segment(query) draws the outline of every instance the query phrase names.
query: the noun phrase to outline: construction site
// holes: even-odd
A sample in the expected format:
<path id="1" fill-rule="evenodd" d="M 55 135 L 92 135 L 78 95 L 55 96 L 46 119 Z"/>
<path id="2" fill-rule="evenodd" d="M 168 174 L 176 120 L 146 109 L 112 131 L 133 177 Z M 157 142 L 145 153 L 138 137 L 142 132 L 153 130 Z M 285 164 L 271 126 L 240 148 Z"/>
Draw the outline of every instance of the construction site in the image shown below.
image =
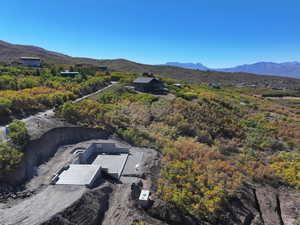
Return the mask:
<path id="1" fill-rule="evenodd" d="M 149 201 L 149 195 L 151 187 L 151 180 L 149 176 L 151 168 L 158 162 L 158 155 L 156 151 L 150 149 L 136 148 L 113 139 L 94 139 L 69 145 L 63 145 L 58 148 L 53 156 L 46 162 L 35 168 L 35 176 L 26 183 L 25 191 L 30 193 L 30 195 L 20 198 L 16 192 L 16 196 L 0 203 L 0 225 L 17 224 L 24 225 L 47 224 L 130 224 L 124 221 L 124 218 L 134 221 L 135 217 L 130 215 L 135 212 L 135 208 L 130 200 L 135 194 L 136 202 L 140 201 L 142 206 Z M 83 214 L 81 211 L 88 211 Z M 137 191 L 133 187 L 138 187 Z M 77 210 L 73 210 L 74 206 Z"/>
<path id="2" fill-rule="evenodd" d="M 52 129 L 39 138 L 39 142 L 34 142 L 30 147 L 30 157 L 24 159 L 24 168 L 10 177 L 22 176 L 26 177 L 26 183 L 16 190 L 0 200 L 0 224 L 5 225 L 72 224 L 130 224 L 142 217 L 135 207 L 148 207 L 150 201 L 150 191 L 152 187 L 151 174 L 159 161 L 159 154 L 152 149 L 132 147 L 128 144 L 109 138 L 94 138 L 102 135 L 91 129 L 77 128 L 64 128 Z"/>
<path id="3" fill-rule="evenodd" d="M 111 137 L 109 133 L 101 129 L 78 127 L 59 119 L 55 116 L 54 108 L 22 119 L 26 126 L 31 139 L 24 150 L 25 154 L 17 168 L 9 172 L 0 174 L 0 225 L 78 225 L 101 224 L 108 225 L 117 224 L 121 225 L 132 224 L 147 216 L 155 224 L 161 224 L 160 221 L 143 214 L 138 208 L 148 208 L 152 205 L 151 194 L 154 189 L 154 179 L 159 170 L 160 153 L 150 148 L 144 148 L 134 147 L 124 142 Z M 7 142 L 7 129 L 4 125 L 0 130 L 2 142 Z M 76 100 L 78 101 L 96 94 L 110 87 L 111 85 L 96 92 Z"/>
<path id="4" fill-rule="evenodd" d="M 103 177 L 114 179 L 122 183 L 128 183 L 135 182 L 137 178 L 143 176 L 143 171 L 140 167 L 144 153 L 128 149 L 130 148 L 118 147 L 115 143 L 95 142 L 86 148 L 76 148 L 71 151 L 71 163 L 64 166 L 56 172 L 51 180 L 51 184 L 60 185 L 86 185 L 87 187 L 91 187 L 100 182 Z"/>

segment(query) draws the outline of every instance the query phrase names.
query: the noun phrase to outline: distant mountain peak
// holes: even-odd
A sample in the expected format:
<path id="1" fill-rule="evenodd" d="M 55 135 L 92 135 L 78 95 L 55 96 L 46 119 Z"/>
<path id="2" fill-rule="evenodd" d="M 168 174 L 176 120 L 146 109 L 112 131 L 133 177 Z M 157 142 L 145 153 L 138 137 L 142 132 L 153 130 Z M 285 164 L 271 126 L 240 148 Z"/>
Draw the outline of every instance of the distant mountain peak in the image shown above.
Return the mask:
<path id="1" fill-rule="evenodd" d="M 209 68 L 204 65 L 200 63 L 191 63 L 169 62 L 164 65 L 169 65 L 184 68 L 190 69 L 207 70 L 211 70 L 227 72 L 244 72 L 262 75 L 277 75 L 289 77 L 300 78 L 300 62 L 298 61 L 282 62 L 283 63 L 270 62 L 262 61 L 260 62 L 255 62 L 257 63 L 239 65 L 234 67 L 228 68 Z"/>
<path id="2" fill-rule="evenodd" d="M 208 70 L 209 68 L 205 66 L 201 63 L 189 63 L 173 62 L 168 62 L 164 65 L 174 66 L 184 68 L 191 69 L 204 70 Z"/>
<path id="3" fill-rule="evenodd" d="M 291 61 L 293 62 L 274 63 L 276 62 L 259 62 L 251 64 L 247 64 L 234 67 L 230 68 L 217 69 L 218 71 L 231 72 L 244 72 L 257 74 L 264 75 L 278 75 L 288 77 L 300 78 L 300 62 L 296 61 Z"/>

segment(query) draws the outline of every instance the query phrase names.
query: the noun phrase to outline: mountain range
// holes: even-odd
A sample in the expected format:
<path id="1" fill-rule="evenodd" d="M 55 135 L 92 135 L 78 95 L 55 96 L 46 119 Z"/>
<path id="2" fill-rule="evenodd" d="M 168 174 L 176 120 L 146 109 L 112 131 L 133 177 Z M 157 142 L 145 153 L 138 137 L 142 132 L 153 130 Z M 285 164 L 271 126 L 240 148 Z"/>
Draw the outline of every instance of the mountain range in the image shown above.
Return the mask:
<path id="1" fill-rule="evenodd" d="M 243 72 L 256 74 L 269 75 L 276 75 L 296 78 L 300 78 L 300 62 L 294 61 L 296 62 L 273 63 L 275 62 L 259 62 L 251 64 L 240 65 L 235 67 L 227 68 L 210 68 L 200 63 L 191 63 L 169 62 L 164 65 L 169 65 L 184 68 L 190 69 L 205 70 L 211 70 L 227 72 Z"/>
<path id="2" fill-rule="evenodd" d="M 209 68 L 200 63 L 189 63 L 173 62 L 168 62 L 164 65 L 173 66 L 184 68 L 190 69 L 201 70 L 209 70 Z"/>
<path id="3" fill-rule="evenodd" d="M 117 71 L 139 73 L 150 72 L 179 80 L 196 83 L 204 82 L 206 83 L 215 82 L 219 83 L 236 84 L 245 82 L 255 84 L 259 86 L 296 88 L 300 88 L 300 79 L 276 76 L 262 75 L 258 75 L 242 72 L 225 72 L 214 70 L 204 69 L 202 64 L 197 64 L 198 68 L 202 67 L 201 70 L 182 68 L 182 66 L 160 65 L 152 65 L 142 64 L 123 59 L 97 59 L 78 57 L 74 57 L 52 51 L 47 50 L 39 47 L 33 46 L 12 44 L 4 41 L 0 41 L 0 62 L 7 63 L 9 64 L 15 61 L 18 61 L 20 57 L 40 57 L 44 63 L 67 64 L 73 65 L 78 64 L 84 64 L 96 66 L 104 66 L 108 67 L 110 71 Z"/>

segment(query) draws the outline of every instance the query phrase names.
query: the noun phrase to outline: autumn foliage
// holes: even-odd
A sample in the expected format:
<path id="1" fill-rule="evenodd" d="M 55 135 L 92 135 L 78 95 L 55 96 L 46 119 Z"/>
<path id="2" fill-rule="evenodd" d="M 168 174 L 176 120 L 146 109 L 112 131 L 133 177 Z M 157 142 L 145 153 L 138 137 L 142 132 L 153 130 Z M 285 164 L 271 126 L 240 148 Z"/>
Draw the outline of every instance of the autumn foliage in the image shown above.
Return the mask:
<path id="1" fill-rule="evenodd" d="M 36 71 L 14 68 L 6 68 L 0 81 L 0 115 L 29 114 L 36 111 L 58 105 L 57 115 L 74 124 L 87 127 L 103 128 L 122 139 L 134 145 L 155 148 L 163 154 L 160 177 L 157 181 L 157 190 L 156 195 L 170 204 L 179 208 L 185 213 L 210 220 L 217 218 L 219 210 L 241 188 L 246 184 L 253 185 L 285 185 L 295 188 L 300 188 L 300 158 L 299 154 L 300 146 L 300 113 L 294 108 L 264 99 L 258 99 L 252 96 L 251 89 L 243 91 L 232 88 L 214 89 L 205 84 L 195 85 L 184 83 L 173 85 L 179 81 L 168 79 L 164 79 L 172 97 L 160 96 L 136 92 L 126 86 L 137 76 L 136 74 L 115 72 L 109 73 L 96 72 L 95 68 L 82 68 L 80 76 L 69 78 L 60 77 L 58 66 L 41 69 L 39 77 Z M 68 101 L 94 91 L 107 84 L 111 80 L 121 83 L 95 97 L 75 103 Z M 6 155 L 17 156 L 21 153 L 5 148 L 0 148 L 0 152 L 10 152 Z M 262 90 L 270 95 L 269 90 Z M 17 161 L 18 157 L 11 157 Z M 65 64 L 62 69 L 68 68 Z M 1 159 L 6 162 L 7 158 Z"/>

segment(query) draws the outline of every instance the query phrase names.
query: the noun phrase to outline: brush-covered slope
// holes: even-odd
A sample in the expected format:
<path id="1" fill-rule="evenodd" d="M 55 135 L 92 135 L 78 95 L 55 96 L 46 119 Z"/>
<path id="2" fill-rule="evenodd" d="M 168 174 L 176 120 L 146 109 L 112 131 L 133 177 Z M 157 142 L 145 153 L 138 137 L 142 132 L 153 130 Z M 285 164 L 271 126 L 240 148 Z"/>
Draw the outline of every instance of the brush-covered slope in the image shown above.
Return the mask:
<path id="1" fill-rule="evenodd" d="M 295 223 L 299 194 L 296 190 L 300 187 L 299 152 L 299 110 L 287 107 L 262 99 L 253 98 L 250 93 L 242 94 L 234 89 L 224 89 L 216 90 L 204 85 L 196 85 L 186 84 L 179 87 L 171 85 L 179 81 L 167 81 L 170 94 L 166 96 L 159 96 L 146 93 L 138 93 L 126 87 L 126 83 L 122 84 L 122 80 L 128 82 L 129 76 L 125 74 L 119 78 L 120 84 L 98 95 L 97 101 L 87 100 L 77 103 L 66 103 L 57 111 L 57 115 L 72 123 L 78 125 L 83 124 L 89 127 L 102 127 L 106 130 L 112 130 L 114 134 L 125 141 L 137 146 L 149 147 L 159 150 L 163 156 L 160 163 L 161 167 L 152 196 L 156 203 L 162 201 L 166 203 L 166 208 L 177 215 L 182 214 L 194 218 L 195 223 L 187 223 L 180 219 L 175 223 L 158 207 L 155 212 L 151 211 L 153 216 L 162 218 L 170 224 L 203 224 L 218 225 L 222 224 L 239 225 L 245 225 L 270 224 L 275 225 L 288 224 L 284 205 L 288 202 L 295 207 L 289 216 Z M 284 197 L 295 192 L 295 197 L 288 200 Z"/>
<path id="2" fill-rule="evenodd" d="M 108 66 L 110 70 L 132 72 L 136 73 L 151 72 L 176 79 L 191 82 L 216 82 L 234 84 L 244 82 L 248 82 L 256 84 L 259 86 L 283 87 L 294 88 L 299 88 L 300 84 L 300 80 L 291 78 L 272 76 L 257 75 L 239 72 L 231 73 L 216 71 L 202 71 L 182 68 L 171 66 L 158 66 L 141 64 L 130 61 L 124 59 L 104 60 L 85 58 L 73 57 L 58 53 L 46 50 L 45 49 L 33 46 L 19 45 L 11 44 L 6 42 L 0 41 L 0 62 L 4 62 L 9 63 L 16 60 L 23 56 L 34 56 L 39 57 L 47 63 L 62 64 L 76 64 L 81 63 L 102 66 Z"/>

